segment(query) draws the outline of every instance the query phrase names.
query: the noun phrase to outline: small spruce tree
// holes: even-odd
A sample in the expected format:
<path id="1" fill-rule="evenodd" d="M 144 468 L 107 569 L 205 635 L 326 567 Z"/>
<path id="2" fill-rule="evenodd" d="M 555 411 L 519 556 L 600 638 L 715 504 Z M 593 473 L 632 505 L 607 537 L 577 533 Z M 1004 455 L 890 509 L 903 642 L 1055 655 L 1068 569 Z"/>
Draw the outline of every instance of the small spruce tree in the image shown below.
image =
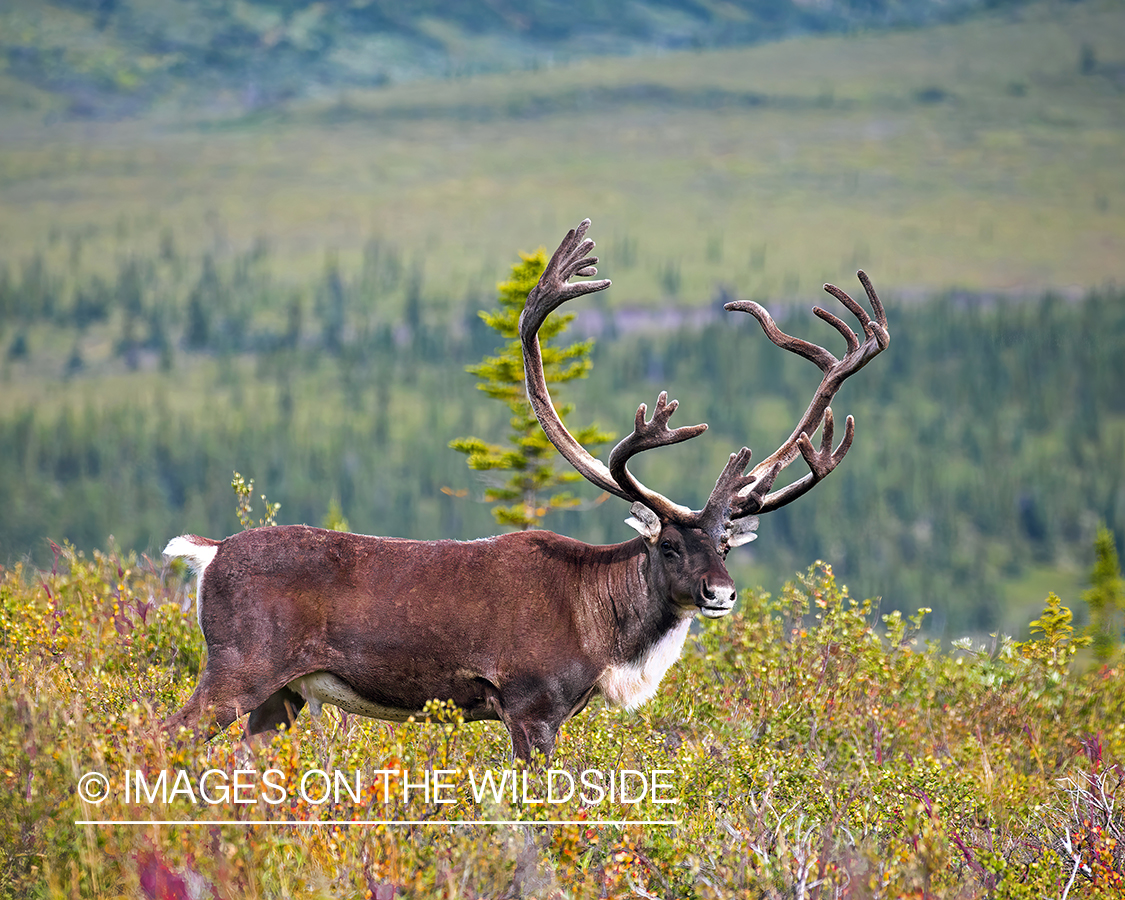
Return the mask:
<path id="1" fill-rule="evenodd" d="M 498 285 L 498 309 L 480 313 L 482 320 L 508 341 L 500 353 L 466 369 L 481 379 L 477 388 L 506 404 L 512 413 L 509 447 L 490 444 L 477 437 L 457 438 L 449 446 L 467 455 L 470 468 L 481 471 L 512 471 L 510 478 L 485 490 L 485 500 L 494 504 L 493 513 L 499 524 L 523 530 L 538 527 L 546 515 L 555 510 L 573 508 L 579 501 L 568 491 L 557 489 L 582 477 L 571 470 L 556 470 L 557 452 L 543 432 L 526 396 L 522 350 L 517 324 L 528 293 L 535 287 L 549 259 L 542 247 L 535 254 L 521 254 L 522 261 L 512 266 L 511 279 Z M 554 386 L 588 375 L 593 340 L 580 341 L 561 348 L 552 345 L 552 340 L 563 334 L 574 315 L 555 313 L 540 327 L 539 335 L 547 384 Z M 613 437 L 592 425 L 574 432 L 577 440 L 588 449 L 606 443 Z M 556 405 L 561 419 L 572 411 L 571 405 Z"/>
<path id="2" fill-rule="evenodd" d="M 1081 595 L 1089 608 L 1090 616 L 1089 635 L 1092 639 L 1092 647 L 1096 657 L 1101 661 L 1107 661 L 1121 644 L 1123 628 L 1125 624 L 1125 581 L 1120 570 L 1114 534 L 1107 526 L 1100 525 L 1095 540 L 1095 563 L 1090 577 L 1091 587 Z"/>

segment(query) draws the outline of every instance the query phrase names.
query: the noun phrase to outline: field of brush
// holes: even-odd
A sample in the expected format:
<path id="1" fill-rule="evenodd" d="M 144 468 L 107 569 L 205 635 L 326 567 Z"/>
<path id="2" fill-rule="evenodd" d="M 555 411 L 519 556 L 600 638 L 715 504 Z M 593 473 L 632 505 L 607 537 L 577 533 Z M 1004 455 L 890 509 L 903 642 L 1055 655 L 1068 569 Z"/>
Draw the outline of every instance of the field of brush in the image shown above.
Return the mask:
<path id="1" fill-rule="evenodd" d="M 875 620 L 870 603 L 857 603 L 822 564 L 771 596 L 745 591 L 738 612 L 695 635 L 654 700 L 633 715 L 607 709 L 600 699 L 565 725 L 549 766 L 512 768 L 507 735 L 497 723 L 467 725 L 436 704 L 427 720 L 395 726 L 326 711 L 268 742 L 245 746 L 237 724 L 206 746 L 160 733 L 156 724 L 188 698 L 204 650 L 181 584 L 134 557 L 100 552 L 86 558 L 61 548 L 50 571 L 7 571 L 0 580 L 0 736 L 0 893 L 6 897 L 533 897 L 789 898 L 1120 897 L 1125 873 L 1125 823 L 1118 803 L 1125 746 L 1125 693 L 1120 663 L 1093 669 L 1075 657 L 1079 642 L 1068 612 L 1049 597 L 1028 642 L 961 643 L 953 654 L 917 640 L 924 613 Z"/>

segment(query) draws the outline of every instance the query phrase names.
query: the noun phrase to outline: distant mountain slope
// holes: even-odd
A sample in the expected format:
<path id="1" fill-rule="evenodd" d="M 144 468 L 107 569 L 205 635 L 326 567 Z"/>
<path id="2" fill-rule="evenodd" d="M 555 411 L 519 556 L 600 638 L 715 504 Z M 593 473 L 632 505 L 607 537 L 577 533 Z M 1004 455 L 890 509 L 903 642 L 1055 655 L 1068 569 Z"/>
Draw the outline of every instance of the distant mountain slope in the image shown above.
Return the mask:
<path id="1" fill-rule="evenodd" d="M 446 76 L 548 65 L 582 56 L 757 43 L 795 34 L 934 23 L 1005 5 L 1023 5 L 1023 0 L 634 0 L 567 2 L 560 0 L 468 0 L 403 3 L 393 0 L 45 0 L 8 0 L 0 6 L 0 109 L 38 109 L 73 116 L 113 117 L 132 114 L 162 101 L 252 109 L 351 86 L 372 86 L 422 77 Z"/>

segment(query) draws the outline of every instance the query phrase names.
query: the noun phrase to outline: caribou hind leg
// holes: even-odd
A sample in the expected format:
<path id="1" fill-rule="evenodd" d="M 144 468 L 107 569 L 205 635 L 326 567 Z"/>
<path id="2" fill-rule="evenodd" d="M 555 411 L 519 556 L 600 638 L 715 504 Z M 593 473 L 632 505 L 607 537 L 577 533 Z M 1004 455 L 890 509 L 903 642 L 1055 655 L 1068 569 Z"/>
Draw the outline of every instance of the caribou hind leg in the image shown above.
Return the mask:
<path id="1" fill-rule="evenodd" d="M 164 722 L 163 729 L 173 733 L 183 727 L 208 740 L 248 711 L 247 734 L 252 735 L 291 724 L 305 704 L 304 698 L 281 683 L 260 687 L 262 672 L 233 646 L 222 649 L 211 647 L 209 642 L 207 664 L 195 691 L 182 709 Z M 196 576 L 196 590 L 200 625 L 203 629 L 203 609 L 210 595 L 204 588 L 206 570 L 217 554 L 220 542 L 192 535 L 184 535 L 171 540 L 163 552 L 166 559 L 183 557 Z"/>
<path id="2" fill-rule="evenodd" d="M 306 703 L 304 697 L 287 687 L 282 687 L 271 695 L 250 714 L 247 724 L 247 734 L 251 736 L 270 730 L 278 730 L 282 727 L 292 727 L 298 715 Z"/>
<path id="3" fill-rule="evenodd" d="M 290 724 L 305 704 L 305 699 L 282 684 L 262 684 L 255 676 L 252 666 L 239 665 L 237 658 L 232 662 L 229 657 L 239 655 L 210 650 L 209 658 L 196 689 L 183 708 L 164 722 L 163 729 L 173 734 L 183 726 L 194 732 L 197 737 L 208 740 L 229 726 L 241 716 L 250 713 L 246 729 L 250 735 L 277 728 L 283 724 Z"/>
<path id="4" fill-rule="evenodd" d="M 222 700 L 224 691 L 217 689 L 216 681 L 221 685 L 222 679 L 216 679 L 213 674 L 209 665 L 202 674 L 196 689 L 182 709 L 167 719 L 162 726 L 163 730 L 175 735 L 182 727 L 194 733 L 197 738 L 209 740 L 236 720 L 243 710 L 236 702 Z"/>

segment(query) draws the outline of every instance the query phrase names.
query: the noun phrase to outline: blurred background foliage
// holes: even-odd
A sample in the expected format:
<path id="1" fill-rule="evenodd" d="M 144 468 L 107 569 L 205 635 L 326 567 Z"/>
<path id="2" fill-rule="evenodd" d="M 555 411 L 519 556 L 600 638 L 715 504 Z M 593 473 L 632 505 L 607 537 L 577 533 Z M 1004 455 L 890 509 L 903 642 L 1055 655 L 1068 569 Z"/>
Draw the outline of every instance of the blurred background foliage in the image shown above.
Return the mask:
<path id="1" fill-rule="evenodd" d="M 500 442 L 510 414 L 481 396 L 465 367 L 497 353 L 499 341 L 480 319 L 514 261 L 590 215 L 611 289 L 576 305 L 575 338 L 596 337 L 591 378 L 566 386 L 574 421 L 625 433 L 637 406 L 667 389 L 682 402 L 678 421 L 711 423 L 707 436 L 640 461 L 640 477 L 680 502 L 701 505 L 729 452 L 747 443 L 760 458 L 784 439 L 815 385 L 815 370 L 771 346 L 751 323 L 723 318 L 721 302 L 742 295 L 767 304 L 788 331 L 831 345 L 837 337 L 806 312 L 822 281 L 857 287 L 850 273 L 863 266 L 891 307 L 890 350 L 843 390 L 835 411 L 857 416 L 857 442 L 844 466 L 812 496 L 764 521 L 760 541 L 731 558 L 740 586 L 773 588 L 815 558 L 829 559 L 857 595 L 881 597 L 882 610 L 933 607 L 927 626 L 942 636 L 1024 628 L 1050 589 L 1077 607 L 1100 525 L 1125 535 L 1125 320 L 1121 286 L 1125 253 L 1124 13 L 1110 0 L 1057 3 L 828 3 L 433 5 L 175 2 L 11 2 L 0 9 L 0 563 L 51 561 L 50 538 L 90 551 L 109 540 L 151 555 L 182 531 L 219 536 L 238 530 L 227 485 L 237 469 L 281 506 L 281 522 L 347 521 L 357 531 L 423 538 L 483 536 L 495 530 L 477 478 L 447 443 L 462 434 Z M 591 542 L 626 539 L 616 501 L 554 516 L 548 526 Z"/>
<path id="2" fill-rule="evenodd" d="M 492 531 L 482 483 L 447 444 L 462 433 L 504 436 L 510 428 L 508 407 L 482 399 L 465 367 L 494 352 L 499 339 L 468 306 L 446 323 L 381 315 L 383 291 L 407 290 L 376 261 L 349 279 L 331 265 L 306 289 L 276 287 L 269 277 L 271 254 L 263 249 L 221 268 L 208 260 L 128 260 L 111 284 L 93 278 L 64 293 L 43 285 L 32 267 L 0 284 L 5 331 L 2 368 L 8 384 L 21 386 L 0 405 L 0 547 L 11 557 L 50 558 L 47 536 L 93 549 L 113 534 L 121 545 L 155 553 L 171 535 L 184 532 L 224 535 L 238 529 L 228 489 L 233 468 L 252 473 L 287 521 L 321 523 L 333 496 L 356 531 L 413 537 L 476 537 Z M 1036 577 L 1069 591 L 1088 567 L 1099 522 L 1121 534 L 1125 510 L 1125 296 L 1107 288 L 1072 301 L 1050 294 L 1035 300 L 987 299 L 955 293 L 890 307 L 892 346 L 841 392 L 835 407 L 857 417 L 857 438 L 847 462 L 807 500 L 782 509 L 763 523 L 761 540 L 731 558 L 741 582 L 749 586 L 783 578 L 810 558 L 827 558 L 864 596 L 882 596 L 887 609 L 930 605 L 943 632 L 985 631 L 1011 626 L 1040 600 Z M 729 453 L 746 443 L 764 456 L 788 434 L 819 380 L 816 368 L 770 344 L 748 317 L 718 316 L 718 297 L 708 323 L 630 332 L 625 315 L 607 319 L 618 331 L 595 343 L 591 378 L 567 385 L 576 423 L 612 424 L 624 435 L 637 405 L 669 387 L 682 404 L 677 419 L 712 423 L 705 437 L 637 460 L 639 475 L 683 503 L 700 506 Z M 592 541 L 623 540 L 625 508 L 614 501 L 593 509 L 555 514 L 550 527 Z M 784 328 L 836 348 L 837 336 L 804 311 L 781 309 Z M 577 485 L 577 494 L 596 499 L 593 488 Z"/>

